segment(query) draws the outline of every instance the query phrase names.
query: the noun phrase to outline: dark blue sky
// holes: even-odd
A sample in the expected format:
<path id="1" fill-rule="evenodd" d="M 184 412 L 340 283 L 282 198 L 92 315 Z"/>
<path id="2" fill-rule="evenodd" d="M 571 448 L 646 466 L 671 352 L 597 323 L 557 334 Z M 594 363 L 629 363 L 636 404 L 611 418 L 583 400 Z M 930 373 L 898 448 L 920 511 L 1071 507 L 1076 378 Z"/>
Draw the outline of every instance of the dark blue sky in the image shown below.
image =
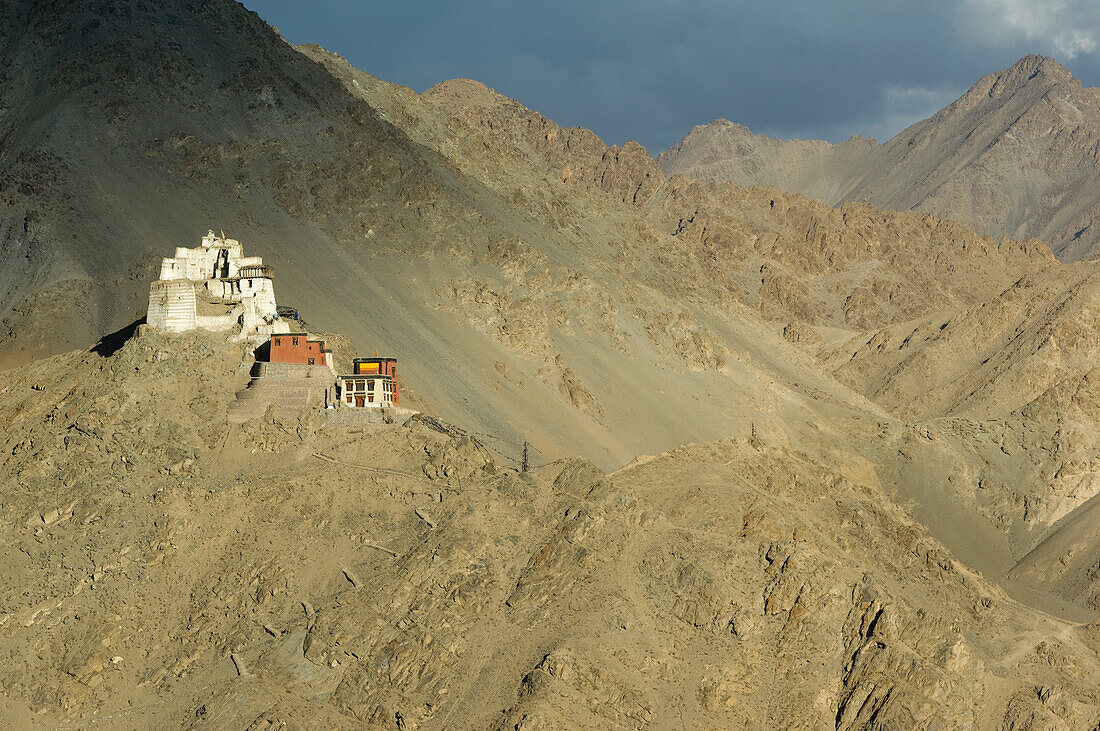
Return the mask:
<path id="1" fill-rule="evenodd" d="M 472 77 L 565 125 L 587 126 L 613 145 L 635 138 L 655 154 L 678 141 L 692 126 L 723 117 L 772 136 L 842 140 L 856 133 L 884 140 L 945 105 L 981 77 L 1034 52 L 1056 57 L 1087 85 L 1100 84 L 1100 2 L 1094 0 L 929 0 L 919 3 L 884 0 L 777 0 L 773 2 L 726 0 L 563 0 L 535 3 L 518 0 L 469 0 L 382 2 L 364 0 L 245 0 L 244 4 L 280 30 L 293 43 L 316 42 L 373 75 L 422 91 L 442 79 Z"/>

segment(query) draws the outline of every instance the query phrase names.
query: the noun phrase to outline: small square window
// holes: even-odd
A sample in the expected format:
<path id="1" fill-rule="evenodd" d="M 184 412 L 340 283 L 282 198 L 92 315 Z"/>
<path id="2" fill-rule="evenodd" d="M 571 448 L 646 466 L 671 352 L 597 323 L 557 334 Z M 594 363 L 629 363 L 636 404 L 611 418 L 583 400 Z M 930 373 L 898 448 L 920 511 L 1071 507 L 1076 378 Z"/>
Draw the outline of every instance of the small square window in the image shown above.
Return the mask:
<path id="1" fill-rule="evenodd" d="M 281 344 L 281 338 L 275 338 L 274 341 L 275 346 L 280 346 Z"/>
<path id="2" fill-rule="evenodd" d="M 315 359 L 313 358 L 308 358 L 308 365 L 315 365 Z"/>

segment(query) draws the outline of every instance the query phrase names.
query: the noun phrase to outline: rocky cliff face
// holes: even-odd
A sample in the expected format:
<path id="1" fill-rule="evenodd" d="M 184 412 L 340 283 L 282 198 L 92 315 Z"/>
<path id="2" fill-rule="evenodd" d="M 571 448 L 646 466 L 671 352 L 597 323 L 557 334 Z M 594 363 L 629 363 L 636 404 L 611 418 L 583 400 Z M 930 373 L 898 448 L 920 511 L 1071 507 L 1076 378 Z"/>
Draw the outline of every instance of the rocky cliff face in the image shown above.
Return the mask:
<path id="1" fill-rule="evenodd" d="M 1095 256 L 1100 250 L 1098 175 L 1100 166 L 1100 89 L 1086 88 L 1054 59 L 1029 55 L 1011 67 L 982 78 L 961 97 L 929 119 L 917 123 L 881 145 L 858 137 L 838 145 L 816 142 L 770 140 L 723 120 L 696 128 L 677 145 L 658 157 L 665 174 L 683 174 L 706 180 L 771 185 L 823 199 L 831 204 L 862 199 L 882 208 L 919 210 L 954 220 L 990 235 L 1047 240 L 1059 258 L 1070 261 Z"/>

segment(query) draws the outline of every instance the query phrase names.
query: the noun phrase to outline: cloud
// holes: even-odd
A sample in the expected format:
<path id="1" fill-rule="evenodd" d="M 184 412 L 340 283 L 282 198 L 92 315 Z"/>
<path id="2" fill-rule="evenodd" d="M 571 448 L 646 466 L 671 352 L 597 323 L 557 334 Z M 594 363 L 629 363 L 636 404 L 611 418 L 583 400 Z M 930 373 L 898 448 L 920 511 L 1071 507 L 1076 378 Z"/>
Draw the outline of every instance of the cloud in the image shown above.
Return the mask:
<path id="1" fill-rule="evenodd" d="M 609 143 L 620 144 L 633 137 L 655 153 L 675 143 L 694 126 L 723 116 L 769 136 L 840 141 L 860 133 L 883 141 L 917 120 L 931 115 L 984 75 L 1009 66 L 1026 54 L 1039 52 L 1058 57 L 1088 86 L 1100 81 L 1100 0 L 834 0 L 786 0 L 774 3 L 735 0 L 563 0 L 548 4 L 495 0 L 423 0 L 385 3 L 356 0 L 243 0 L 295 43 L 315 42 L 340 53 L 362 70 L 420 91 L 446 78 L 473 77 L 562 124 L 587 126 Z"/>
<path id="2" fill-rule="evenodd" d="M 1082 54 L 1093 54 L 1100 44 L 1100 5 L 1094 0 L 964 0 L 962 9 L 976 38 L 990 44 L 1021 39 L 1044 46 L 1043 50 L 1054 53 L 1065 59 L 1072 59 Z"/>
<path id="3" fill-rule="evenodd" d="M 881 90 L 881 106 L 875 110 L 875 116 L 867 120 L 860 126 L 862 134 L 873 137 L 880 142 L 884 142 L 916 122 L 930 117 L 959 96 L 966 89 L 953 84 L 946 84 L 934 87 L 889 85 Z"/>

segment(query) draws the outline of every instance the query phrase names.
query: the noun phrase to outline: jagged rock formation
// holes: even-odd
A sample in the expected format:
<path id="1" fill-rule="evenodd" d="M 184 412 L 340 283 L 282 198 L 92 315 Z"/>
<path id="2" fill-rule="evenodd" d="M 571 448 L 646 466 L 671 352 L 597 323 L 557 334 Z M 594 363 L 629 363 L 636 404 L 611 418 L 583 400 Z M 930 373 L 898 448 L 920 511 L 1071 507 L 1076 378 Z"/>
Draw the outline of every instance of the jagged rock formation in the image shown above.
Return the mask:
<path id="1" fill-rule="evenodd" d="M 626 261 L 627 272 L 643 280 L 654 278 L 654 271 L 676 265 L 682 276 L 661 283 L 690 297 L 715 300 L 728 293 L 770 318 L 795 317 L 823 325 L 865 327 L 988 297 L 1014 281 L 1020 274 L 1051 262 L 1047 247 L 1040 242 L 995 241 L 934 217 L 875 210 L 863 204 L 837 210 L 774 190 L 751 190 L 729 185 L 703 185 L 684 180 L 666 180 L 642 148 L 630 142 L 621 149 L 605 147 L 590 130 L 565 128 L 471 80 L 455 80 L 435 86 L 420 97 L 354 69 L 337 56 L 308 45 L 301 50 L 325 64 L 353 91 L 404 124 L 413 139 L 435 149 L 513 201 L 538 204 L 535 210 L 572 212 L 574 221 L 599 199 L 604 217 L 610 214 L 606 196 L 642 220 L 636 223 L 646 249 L 665 244 L 651 271 L 644 270 L 641 261 Z M 630 256 L 646 257 L 647 250 L 634 248 Z"/>
<path id="2" fill-rule="evenodd" d="M 1060 259 L 1071 261 L 1100 255 L 1100 186 L 1100 89 L 1086 88 L 1053 58 L 1026 56 L 1011 67 L 983 77 L 961 97 L 929 119 L 918 122 L 881 145 L 868 138 L 854 138 L 838 145 L 820 142 L 772 140 L 723 119 L 693 129 L 680 143 L 661 154 L 658 161 L 666 174 L 683 174 L 704 180 L 769 185 L 823 199 L 828 203 L 863 200 L 883 208 L 919 210 L 960 222 L 991 235 L 1021 239 L 1033 237 L 1049 242 Z"/>

